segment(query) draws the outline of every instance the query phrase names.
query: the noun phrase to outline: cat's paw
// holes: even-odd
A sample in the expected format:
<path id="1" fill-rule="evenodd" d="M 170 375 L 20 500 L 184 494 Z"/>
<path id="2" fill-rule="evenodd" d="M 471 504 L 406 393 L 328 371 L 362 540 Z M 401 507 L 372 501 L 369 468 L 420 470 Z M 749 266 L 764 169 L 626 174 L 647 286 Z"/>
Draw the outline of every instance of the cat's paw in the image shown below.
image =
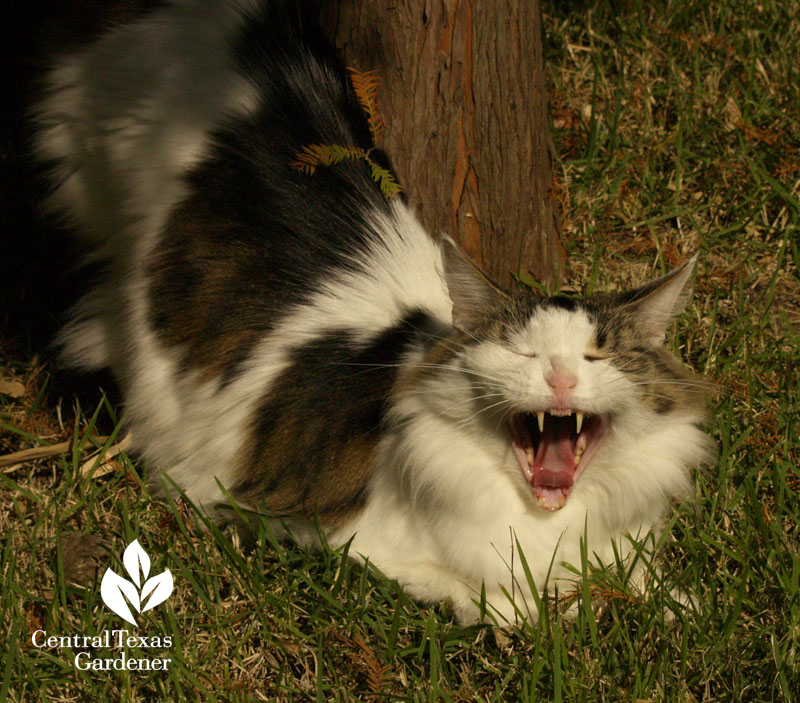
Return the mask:
<path id="1" fill-rule="evenodd" d="M 680 588 L 673 588 L 668 590 L 666 595 L 663 599 L 665 607 L 664 618 L 667 623 L 674 623 L 680 615 L 686 616 L 698 610 L 698 598 L 690 592 Z M 633 576 L 630 584 L 635 593 L 642 599 L 651 599 L 659 597 L 658 591 L 664 587 L 660 569 L 654 574 L 643 569 Z"/>

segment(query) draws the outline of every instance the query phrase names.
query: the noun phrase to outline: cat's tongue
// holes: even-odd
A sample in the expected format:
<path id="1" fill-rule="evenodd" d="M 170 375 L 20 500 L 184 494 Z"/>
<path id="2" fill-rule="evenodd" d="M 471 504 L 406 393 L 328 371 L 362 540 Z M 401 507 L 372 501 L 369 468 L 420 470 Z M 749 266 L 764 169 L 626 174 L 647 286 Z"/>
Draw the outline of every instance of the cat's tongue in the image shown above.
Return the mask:
<path id="1" fill-rule="evenodd" d="M 576 467 L 572 434 L 573 423 L 567 418 L 548 418 L 540 438 L 538 449 L 534 458 L 532 484 L 534 495 L 540 507 L 549 510 L 558 510 L 565 504 L 568 491 L 573 485 Z"/>

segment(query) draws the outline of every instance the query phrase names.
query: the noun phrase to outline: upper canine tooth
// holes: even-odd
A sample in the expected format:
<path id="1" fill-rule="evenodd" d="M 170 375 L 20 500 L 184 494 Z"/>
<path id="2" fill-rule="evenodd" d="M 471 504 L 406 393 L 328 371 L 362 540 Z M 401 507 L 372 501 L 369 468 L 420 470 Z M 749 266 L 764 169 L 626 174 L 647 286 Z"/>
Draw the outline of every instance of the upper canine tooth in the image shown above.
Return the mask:
<path id="1" fill-rule="evenodd" d="M 543 432 L 544 428 L 544 415 L 545 415 L 544 411 L 538 411 L 537 414 L 538 425 L 540 432 Z"/>
<path id="2" fill-rule="evenodd" d="M 580 434 L 584 417 L 584 413 L 580 412 L 576 412 L 576 434 Z"/>

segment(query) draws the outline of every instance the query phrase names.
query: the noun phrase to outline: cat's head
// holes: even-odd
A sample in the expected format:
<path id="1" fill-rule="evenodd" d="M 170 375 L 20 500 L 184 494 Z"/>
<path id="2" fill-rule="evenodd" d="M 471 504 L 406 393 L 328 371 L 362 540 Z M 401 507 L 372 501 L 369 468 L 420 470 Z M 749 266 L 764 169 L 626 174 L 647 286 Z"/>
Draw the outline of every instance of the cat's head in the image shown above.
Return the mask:
<path id="1" fill-rule="evenodd" d="M 629 291 L 578 300 L 560 296 L 542 298 L 530 292 L 505 293 L 482 274 L 449 242 L 443 243 L 443 267 L 453 306 L 453 320 L 458 344 L 450 344 L 447 363 L 460 370 L 461 392 L 467 383 L 473 400 L 451 411 L 462 425 L 475 422 L 504 436 L 537 505 L 550 512 L 561 509 L 601 448 L 606 455 L 614 451 L 613 442 L 651 429 L 677 416 L 700 417 L 703 398 L 691 373 L 666 349 L 665 334 L 671 319 L 685 307 L 696 257 L 646 286 Z"/>

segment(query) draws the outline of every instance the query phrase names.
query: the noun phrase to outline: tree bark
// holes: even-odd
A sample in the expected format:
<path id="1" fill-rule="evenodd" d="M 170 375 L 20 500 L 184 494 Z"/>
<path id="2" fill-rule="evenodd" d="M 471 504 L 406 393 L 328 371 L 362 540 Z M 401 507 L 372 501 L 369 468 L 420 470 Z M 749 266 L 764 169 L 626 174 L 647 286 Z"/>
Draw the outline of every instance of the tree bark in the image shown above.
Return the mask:
<path id="1" fill-rule="evenodd" d="M 551 194 L 552 176 L 538 0 L 323 0 L 323 24 L 348 65 L 363 71 L 374 70 L 381 80 L 380 109 L 385 126 L 379 147 L 387 151 L 410 204 L 429 231 L 451 234 L 475 261 L 500 283 L 507 286 L 521 274 L 553 287 L 560 279 L 564 259 L 555 200 Z"/>

